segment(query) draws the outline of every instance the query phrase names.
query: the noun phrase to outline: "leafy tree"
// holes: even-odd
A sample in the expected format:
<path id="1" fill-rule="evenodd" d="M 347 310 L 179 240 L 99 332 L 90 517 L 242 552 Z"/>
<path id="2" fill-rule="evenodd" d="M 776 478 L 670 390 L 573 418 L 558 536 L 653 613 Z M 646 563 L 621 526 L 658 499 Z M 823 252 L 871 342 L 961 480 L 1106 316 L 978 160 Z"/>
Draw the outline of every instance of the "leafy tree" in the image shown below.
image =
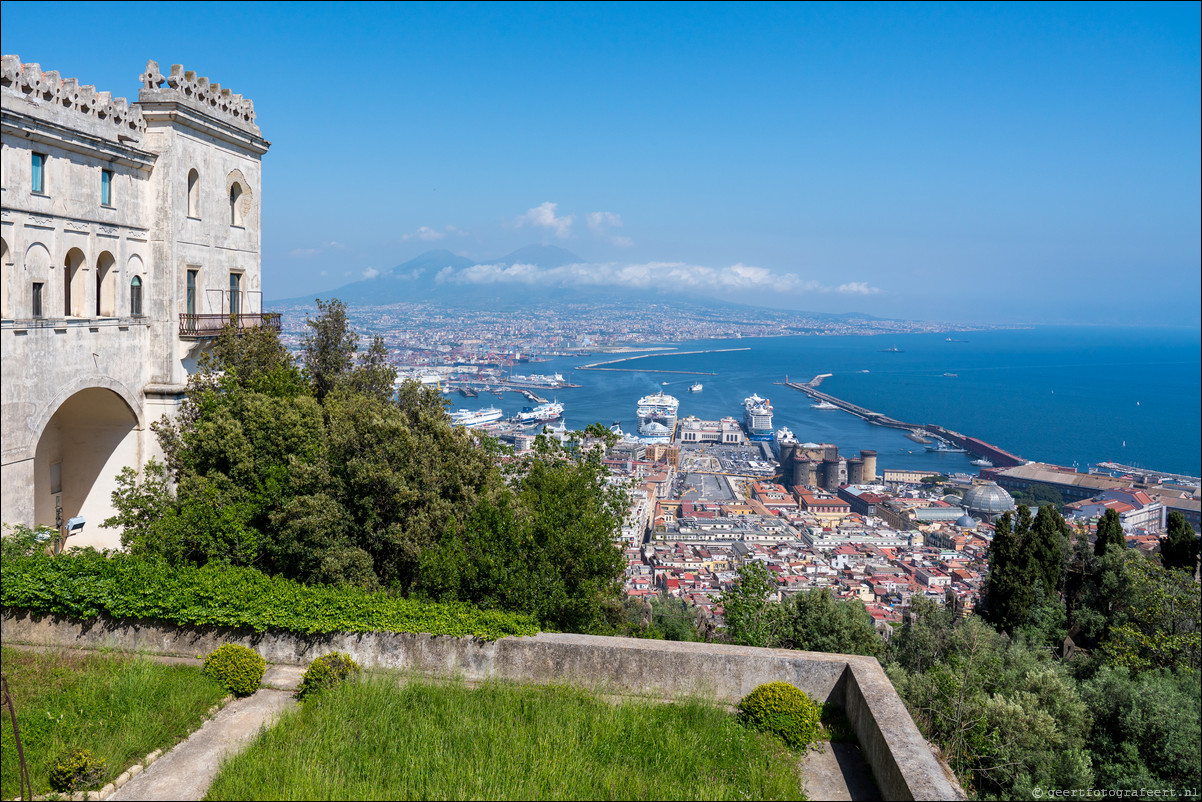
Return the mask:
<path id="1" fill-rule="evenodd" d="M 727 638 L 733 643 L 748 646 L 769 647 L 777 644 L 785 625 L 785 608 L 769 599 L 775 592 L 775 581 L 772 574 L 760 561 L 748 561 L 738 568 L 738 585 L 721 594 L 717 603 L 724 608 Z"/>
<path id="2" fill-rule="evenodd" d="M 1183 570 L 1193 574 L 1197 569 L 1200 544 L 1199 537 L 1189 525 L 1181 512 L 1174 510 L 1168 514 L 1166 535 L 1160 539 L 1160 551 L 1163 565 L 1167 568 Z"/>
<path id="3" fill-rule="evenodd" d="M 1098 787 L 1127 790 L 1154 788 L 1198 788 L 1202 781 L 1202 765 L 1198 760 L 1202 730 L 1202 698 L 1198 672 L 1184 671 L 1175 673 L 1165 669 L 1136 672 L 1124 667 L 1108 666 L 1080 685 L 1080 694 L 1092 713 L 1093 723 L 1088 732 L 1089 747 L 1094 757 L 1095 781 Z"/>
<path id="4" fill-rule="evenodd" d="M 327 302 L 316 299 L 319 315 L 306 321 L 310 329 L 303 341 L 303 361 L 316 396 L 320 402 L 341 381 L 351 372 L 358 345 L 358 336 L 348 325 L 345 303 L 337 298 Z"/>
<path id="5" fill-rule="evenodd" d="M 785 605 L 785 619 L 778 646 L 821 652 L 866 655 L 880 657 L 884 652 L 884 644 L 862 602 L 857 599 L 837 600 L 829 589 L 795 594 Z"/>
<path id="6" fill-rule="evenodd" d="M 348 382 L 352 392 L 371 396 L 385 402 L 390 402 L 394 396 L 394 388 L 397 372 L 389 360 L 387 349 L 381 336 L 375 335 L 369 348 L 359 356 L 358 366 L 348 375 Z"/>
<path id="7" fill-rule="evenodd" d="M 1097 538 L 1095 542 L 1095 555 L 1100 557 L 1111 549 L 1126 549 L 1125 537 L 1118 511 L 1108 508 L 1097 524 Z"/>
<path id="8" fill-rule="evenodd" d="M 1108 663 L 1135 669 L 1164 668 L 1198 671 L 1202 666 L 1202 595 L 1198 581 L 1182 572 L 1168 570 L 1137 554 L 1127 554 L 1129 588 L 1124 603 L 1114 611 L 1112 623 L 1102 649 Z"/>

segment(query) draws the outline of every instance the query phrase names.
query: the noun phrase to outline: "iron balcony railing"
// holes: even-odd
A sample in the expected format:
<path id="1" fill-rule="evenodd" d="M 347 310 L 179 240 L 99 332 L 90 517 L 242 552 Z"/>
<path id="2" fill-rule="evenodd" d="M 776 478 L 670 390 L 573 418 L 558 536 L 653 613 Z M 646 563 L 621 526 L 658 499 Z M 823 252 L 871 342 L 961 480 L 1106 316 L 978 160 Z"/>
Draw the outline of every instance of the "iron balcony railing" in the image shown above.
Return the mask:
<path id="1" fill-rule="evenodd" d="M 278 332 L 281 328 L 281 313 L 221 314 L 193 314 L 181 313 L 179 334 L 180 338 L 191 338 L 196 339 L 216 337 L 226 325 L 235 325 L 238 331 L 263 327 L 270 327 Z"/>

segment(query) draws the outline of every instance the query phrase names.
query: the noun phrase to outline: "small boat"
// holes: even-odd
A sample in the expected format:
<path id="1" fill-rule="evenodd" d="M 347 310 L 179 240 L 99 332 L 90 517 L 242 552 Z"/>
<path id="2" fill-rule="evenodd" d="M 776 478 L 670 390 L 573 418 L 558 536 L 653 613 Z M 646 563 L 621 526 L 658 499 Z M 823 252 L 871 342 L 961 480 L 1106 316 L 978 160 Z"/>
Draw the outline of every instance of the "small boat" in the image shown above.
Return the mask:
<path id="1" fill-rule="evenodd" d="M 703 388 L 702 383 L 696 382 L 689 386 L 689 392 L 694 393 L 701 392 Z"/>
<path id="2" fill-rule="evenodd" d="M 892 347 L 880 350 L 880 352 L 885 353 L 902 353 L 903 351 L 896 346 L 892 346 Z"/>
<path id="3" fill-rule="evenodd" d="M 972 465 L 980 467 L 994 467 L 992 462 L 984 458 L 973 460 L 971 462 Z"/>
<path id="4" fill-rule="evenodd" d="M 953 378 L 957 378 L 959 374 L 953 373 L 944 373 L 943 376 L 946 377 Z"/>
<path id="5" fill-rule="evenodd" d="M 822 410 L 836 410 L 840 408 L 838 406 L 827 401 L 823 400 L 818 403 L 811 405 L 811 408 Z"/>

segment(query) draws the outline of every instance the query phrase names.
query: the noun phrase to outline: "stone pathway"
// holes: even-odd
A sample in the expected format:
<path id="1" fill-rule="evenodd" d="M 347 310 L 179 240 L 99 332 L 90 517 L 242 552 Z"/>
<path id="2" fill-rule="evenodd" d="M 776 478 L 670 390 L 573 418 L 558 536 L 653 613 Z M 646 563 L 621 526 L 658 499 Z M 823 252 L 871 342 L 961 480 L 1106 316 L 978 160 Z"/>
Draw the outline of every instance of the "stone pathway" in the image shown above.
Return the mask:
<path id="1" fill-rule="evenodd" d="M 264 687 L 252 695 L 230 703 L 199 729 L 110 796 L 109 800 L 201 800 L 215 777 L 223 760 L 244 748 L 264 726 L 270 726 L 282 711 L 297 706 L 292 694 L 304 669 L 293 666 L 270 665 L 263 679 Z"/>

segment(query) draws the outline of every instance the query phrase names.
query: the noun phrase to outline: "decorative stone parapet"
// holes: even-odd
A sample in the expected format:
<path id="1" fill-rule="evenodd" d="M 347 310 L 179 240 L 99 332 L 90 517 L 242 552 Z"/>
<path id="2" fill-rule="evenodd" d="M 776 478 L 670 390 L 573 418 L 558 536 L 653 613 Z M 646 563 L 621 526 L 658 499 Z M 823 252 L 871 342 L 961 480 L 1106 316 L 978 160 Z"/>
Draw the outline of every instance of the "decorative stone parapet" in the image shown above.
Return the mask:
<path id="1" fill-rule="evenodd" d="M 161 73 L 157 62 L 150 60 L 139 79 L 142 83 L 140 101 L 153 101 L 176 100 L 203 109 L 211 114 L 219 115 L 257 133 L 253 101 L 224 87 L 177 64 L 171 66 L 170 74 L 165 76 Z"/>
<path id="2" fill-rule="evenodd" d="M 100 92 L 92 85 L 80 85 L 76 78 L 62 78 L 57 71 L 43 71 L 38 63 L 22 64 L 18 55 L 3 55 L 0 83 L 4 88 L 21 94 L 33 100 L 58 106 L 100 121 L 109 121 L 116 127 L 140 136 L 146 129 L 146 123 L 140 108 L 123 97 L 112 97 L 111 92 Z"/>

